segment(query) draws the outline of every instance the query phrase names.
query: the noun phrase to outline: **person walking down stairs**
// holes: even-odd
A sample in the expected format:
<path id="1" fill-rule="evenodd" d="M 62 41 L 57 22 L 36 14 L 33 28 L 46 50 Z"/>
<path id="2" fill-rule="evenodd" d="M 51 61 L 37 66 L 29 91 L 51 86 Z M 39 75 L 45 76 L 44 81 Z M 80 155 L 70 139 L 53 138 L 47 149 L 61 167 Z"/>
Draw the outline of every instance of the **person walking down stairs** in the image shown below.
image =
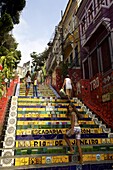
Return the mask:
<path id="1" fill-rule="evenodd" d="M 31 84 L 31 76 L 30 71 L 27 71 L 25 78 L 25 83 L 26 87 L 25 96 L 27 96 L 29 92 Z"/>
<path id="2" fill-rule="evenodd" d="M 75 151 L 74 150 L 69 139 L 69 137 L 70 137 L 75 134 L 76 138 L 76 142 L 78 149 L 80 160 L 79 160 L 81 164 L 83 163 L 82 156 L 82 152 L 80 143 L 81 135 L 81 128 L 78 123 L 78 112 L 73 103 L 69 103 L 69 105 L 67 107 L 67 117 L 70 118 L 71 123 L 71 127 L 66 133 L 64 136 L 64 138 L 66 142 L 70 148 L 70 151 L 67 152 L 67 154 L 74 154 Z"/>

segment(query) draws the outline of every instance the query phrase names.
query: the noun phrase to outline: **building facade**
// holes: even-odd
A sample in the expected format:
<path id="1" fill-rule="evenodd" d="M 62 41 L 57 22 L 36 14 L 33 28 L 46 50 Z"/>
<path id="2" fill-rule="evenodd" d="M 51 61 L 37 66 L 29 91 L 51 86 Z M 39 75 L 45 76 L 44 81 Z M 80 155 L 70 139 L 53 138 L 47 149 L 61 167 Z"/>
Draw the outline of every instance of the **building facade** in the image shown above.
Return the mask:
<path id="1" fill-rule="evenodd" d="M 76 14 L 78 18 L 79 22 L 80 40 L 80 52 L 81 56 L 82 70 L 83 80 L 82 80 L 78 82 L 79 86 L 78 91 L 79 89 L 79 97 L 83 99 L 87 105 L 96 111 L 109 125 L 113 127 L 112 121 L 113 117 L 112 111 L 113 107 L 113 102 L 112 98 L 113 90 L 113 39 L 113 0 L 83 0 L 80 5 Z"/>
<path id="2" fill-rule="evenodd" d="M 79 37 L 79 28 L 77 27 L 78 23 L 78 21 L 76 15 L 77 8 L 81 1 L 73 0 L 69 0 L 64 13 L 62 14 L 61 12 L 61 20 L 55 30 L 55 32 L 54 37 L 49 45 L 50 51 L 46 65 L 47 72 L 51 72 L 51 82 L 52 84 L 56 89 L 58 92 L 62 86 L 64 77 L 68 73 L 73 81 L 73 82 L 75 85 L 77 81 L 81 79 L 81 73 L 80 64 L 81 66 L 80 59 L 80 42 L 78 41 Z"/>

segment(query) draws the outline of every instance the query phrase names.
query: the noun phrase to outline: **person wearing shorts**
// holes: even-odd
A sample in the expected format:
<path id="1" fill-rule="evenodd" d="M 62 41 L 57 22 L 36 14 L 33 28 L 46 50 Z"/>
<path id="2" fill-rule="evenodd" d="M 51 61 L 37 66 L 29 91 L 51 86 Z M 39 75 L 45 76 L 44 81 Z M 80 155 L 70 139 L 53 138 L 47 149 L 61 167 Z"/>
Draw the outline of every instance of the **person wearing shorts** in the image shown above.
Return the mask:
<path id="1" fill-rule="evenodd" d="M 69 137 L 70 137 L 75 134 L 76 138 L 76 146 L 77 144 L 80 159 L 80 163 L 82 163 L 82 152 L 80 143 L 81 135 L 81 128 L 78 123 L 78 118 L 79 114 L 73 103 L 69 103 L 69 105 L 67 107 L 67 117 L 69 117 L 71 122 L 71 127 L 66 133 L 64 136 L 64 138 L 67 144 L 70 148 L 70 151 L 69 149 L 68 154 L 74 154 L 74 150 L 69 139 Z"/>
<path id="2" fill-rule="evenodd" d="M 69 75 L 68 74 L 64 80 L 64 84 L 63 82 L 62 89 L 63 87 L 63 90 L 65 85 L 66 94 L 68 97 L 70 99 L 72 95 L 72 82 L 70 78 L 69 79 Z"/>

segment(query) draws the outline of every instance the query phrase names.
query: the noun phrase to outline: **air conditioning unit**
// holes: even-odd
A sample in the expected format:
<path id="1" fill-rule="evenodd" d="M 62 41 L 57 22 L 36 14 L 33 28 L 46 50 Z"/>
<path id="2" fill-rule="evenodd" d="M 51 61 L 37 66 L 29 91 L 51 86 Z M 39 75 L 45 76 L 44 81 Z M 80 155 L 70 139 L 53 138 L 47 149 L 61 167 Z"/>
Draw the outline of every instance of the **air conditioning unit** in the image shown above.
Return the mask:
<path id="1" fill-rule="evenodd" d="M 5 139 L 3 143 L 3 148 L 13 148 L 15 145 L 15 137 L 13 136 L 5 136 Z"/>
<path id="2" fill-rule="evenodd" d="M 17 117 L 17 111 L 10 111 L 9 114 L 9 118 L 14 117 L 12 118 Z"/>
<path id="3" fill-rule="evenodd" d="M 2 152 L 1 163 L 2 167 L 8 167 L 13 166 L 14 162 L 14 158 L 9 158 L 13 156 L 14 156 L 14 152 L 11 148 L 11 150 L 3 150 Z M 3 157 L 5 158 L 2 158 Z M 7 157 L 8 157 L 8 158 L 7 159 Z"/>
<path id="4" fill-rule="evenodd" d="M 11 125 L 17 126 L 16 125 L 16 121 L 18 120 L 14 117 L 10 116 L 8 120 L 8 126 Z"/>

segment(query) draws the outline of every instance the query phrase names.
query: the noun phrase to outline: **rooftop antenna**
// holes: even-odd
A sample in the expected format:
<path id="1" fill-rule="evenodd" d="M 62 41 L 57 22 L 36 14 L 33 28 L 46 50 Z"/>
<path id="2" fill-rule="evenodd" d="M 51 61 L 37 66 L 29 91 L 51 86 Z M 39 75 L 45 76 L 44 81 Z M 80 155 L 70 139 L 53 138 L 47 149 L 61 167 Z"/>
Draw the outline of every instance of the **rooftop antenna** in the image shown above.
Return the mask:
<path id="1" fill-rule="evenodd" d="M 61 20 L 63 16 L 63 10 L 61 10 Z"/>

